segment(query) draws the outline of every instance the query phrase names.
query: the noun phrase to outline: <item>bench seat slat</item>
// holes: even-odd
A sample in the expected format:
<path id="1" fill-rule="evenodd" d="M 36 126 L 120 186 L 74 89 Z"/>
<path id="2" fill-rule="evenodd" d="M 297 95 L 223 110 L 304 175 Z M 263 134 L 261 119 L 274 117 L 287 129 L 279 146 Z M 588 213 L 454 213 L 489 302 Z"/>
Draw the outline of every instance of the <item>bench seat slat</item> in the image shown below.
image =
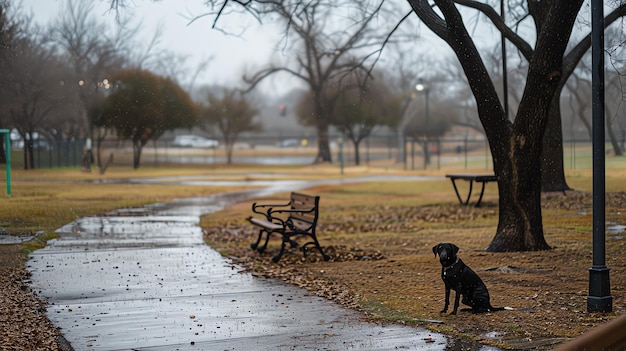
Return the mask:
<path id="1" fill-rule="evenodd" d="M 283 226 L 263 219 L 261 219 L 254 217 L 250 217 L 249 216 L 248 221 L 253 224 L 270 230 L 279 230 L 283 228 Z"/>
<path id="2" fill-rule="evenodd" d="M 309 231 L 311 228 L 312 230 L 312 223 L 309 221 L 305 221 L 299 220 L 294 218 L 291 222 L 295 227 L 301 231 Z"/>

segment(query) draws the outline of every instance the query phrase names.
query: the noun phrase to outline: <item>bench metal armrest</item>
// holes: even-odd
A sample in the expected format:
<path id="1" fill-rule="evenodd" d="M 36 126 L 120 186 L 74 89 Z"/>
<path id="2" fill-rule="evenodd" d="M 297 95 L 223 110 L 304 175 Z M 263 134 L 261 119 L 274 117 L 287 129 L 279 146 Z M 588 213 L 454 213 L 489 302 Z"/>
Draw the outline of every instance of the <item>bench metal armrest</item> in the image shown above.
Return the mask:
<path id="1" fill-rule="evenodd" d="M 285 207 L 290 206 L 291 202 L 290 202 L 286 204 L 257 204 L 256 202 L 252 204 L 252 211 L 255 213 L 265 216 L 269 221 L 270 219 L 270 213 L 274 207 Z M 265 212 L 258 210 L 260 208 L 268 208 Z"/>
<path id="2" fill-rule="evenodd" d="M 291 202 L 289 202 L 285 204 L 263 204 L 254 202 L 252 206 L 253 210 L 257 207 L 283 207 L 290 206 L 291 204 Z"/>

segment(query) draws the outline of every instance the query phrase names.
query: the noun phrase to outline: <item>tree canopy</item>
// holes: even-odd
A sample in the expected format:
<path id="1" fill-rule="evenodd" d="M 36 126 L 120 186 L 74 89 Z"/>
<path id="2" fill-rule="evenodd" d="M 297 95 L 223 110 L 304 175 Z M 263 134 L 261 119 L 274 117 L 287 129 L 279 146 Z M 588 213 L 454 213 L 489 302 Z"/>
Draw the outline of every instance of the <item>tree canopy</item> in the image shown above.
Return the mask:
<path id="1" fill-rule="evenodd" d="M 299 1 L 252 1 L 245 4 L 246 10 L 256 14 L 261 18 L 268 16 L 278 16 L 285 24 L 285 35 L 282 42 L 284 53 L 289 55 L 289 60 L 283 63 L 274 63 L 245 78 L 253 87 L 265 78 L 280 73 L 286 73 L 304 82 L 312 94 L 313 112 L 310 116 L 317 132 L 318 148 L 317 162 L 332 162 L 329 143 L 329 128 L 337 94 L 341 91 L 342 80 L 352 75 L 353 71 L 367 71 L 369 67 L 375 61 L 393 29 L 393 23 L 382 19 L 388 16 L 395 16 L 395 3 L 376 0 L 343 0 L 341 1 L 319 1 L 303 3 Z"/>
<path id="2" fill-rule="evenodd" d="M 148 71 L 132 69 L 121 71 L 113 75 L 110 82 L 112 86 L 110 95 L 106 98 L 102 111 L 102 121 L 106 126 L 114 127 L 119 138 L 132 140 L 134 151 L 133 167 L 137 169 L 140 165 L 141 148 L 149 141 L 158 139 L 165 131 L 180 128 L 190 128 L 198 121 L 197 108 L 187 93 L 171 79 L 158 76 Z"/>

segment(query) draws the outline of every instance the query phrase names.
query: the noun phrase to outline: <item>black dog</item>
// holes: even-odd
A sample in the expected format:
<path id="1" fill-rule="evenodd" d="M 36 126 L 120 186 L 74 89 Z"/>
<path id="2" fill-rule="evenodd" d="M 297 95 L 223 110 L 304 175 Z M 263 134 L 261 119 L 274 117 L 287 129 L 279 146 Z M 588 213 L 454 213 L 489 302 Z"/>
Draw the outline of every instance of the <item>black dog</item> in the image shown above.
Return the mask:
<path id="1" fill-rule="evenodd" d="M 440 313 L 446 313 L 449 306 L 450 290 L 452 289 L 456 291 L 454 306 L 453 310 L 451 314 L 455 315 L 458 309 L 460 295 L 463 295 L 462 303 L 471 307 L 471 311 L 474 313 L 503 310 L 505 308 L 495 308 L 491 306 L 489 293 L 485 284 L 473 270 L 464 264 L 462 260 L 457 255 L 459 249 L 455 244 L 447 243 L 441 243 L 433 247 L 433 252 L 435 256 L 439 255 L 442 268 L 441 277 L 445 284 L 445 304 L 443 309 Z"/>

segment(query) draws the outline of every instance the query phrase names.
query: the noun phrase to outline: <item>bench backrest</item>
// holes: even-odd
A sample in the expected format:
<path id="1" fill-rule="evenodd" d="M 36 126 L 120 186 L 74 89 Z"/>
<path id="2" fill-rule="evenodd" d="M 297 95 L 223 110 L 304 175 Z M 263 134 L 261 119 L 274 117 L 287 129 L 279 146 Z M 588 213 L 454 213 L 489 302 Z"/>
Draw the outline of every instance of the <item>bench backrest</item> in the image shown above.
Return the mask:
<path id="1" fill-rule="evenodd" d="M 293 192 L 291 194 L 291 210 L 307 210 L 314 209 L 313 211 L 307 212 L 298 212 L 290 213 L 290 217 L 298 227 L 311 226 L 314 228 L 318 218 L 318 214 L 319 196 L 314 196 Z M 305 223 L 297 223 L 297 221 L 303 222 Z"/>

